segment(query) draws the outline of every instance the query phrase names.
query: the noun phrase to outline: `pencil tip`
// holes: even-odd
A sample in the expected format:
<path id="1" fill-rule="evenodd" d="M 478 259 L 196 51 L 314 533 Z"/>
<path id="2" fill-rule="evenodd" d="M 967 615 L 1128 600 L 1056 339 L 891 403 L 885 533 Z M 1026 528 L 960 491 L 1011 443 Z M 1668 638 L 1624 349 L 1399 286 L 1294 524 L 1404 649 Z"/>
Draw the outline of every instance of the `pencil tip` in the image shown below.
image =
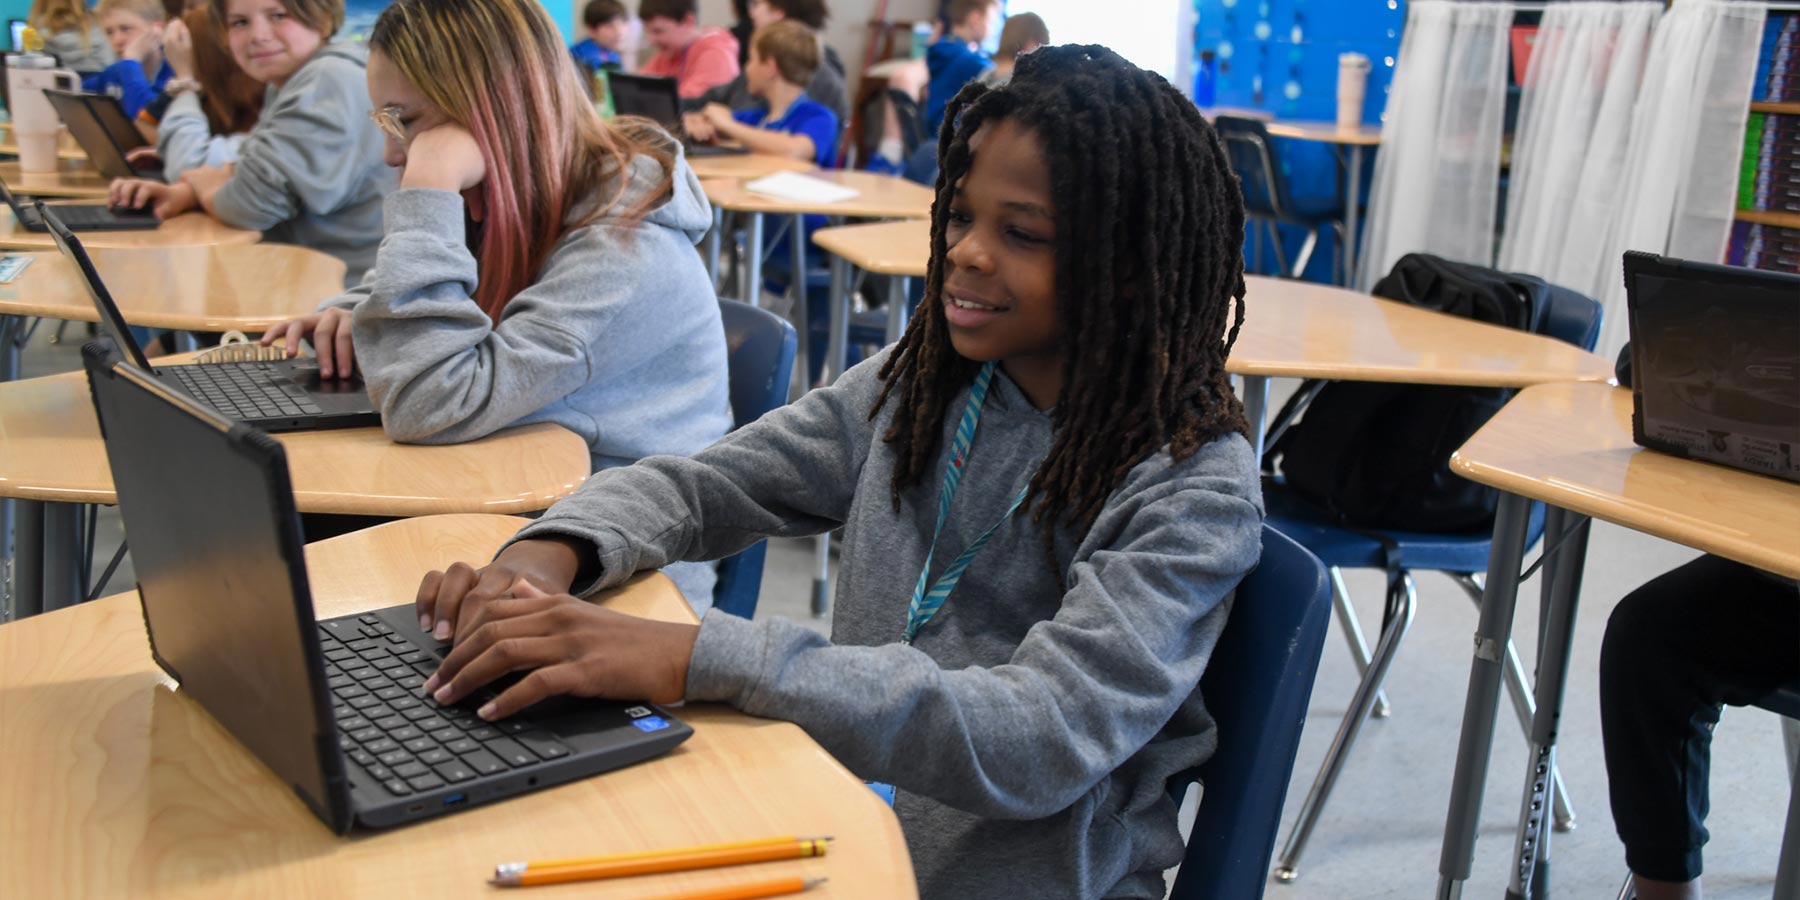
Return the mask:
<path id="1" fill-rule="evenodd" d="M 809 890 L 830 880 L 824 877 L 819 877 L 805 880 L 803 890 Z"/>

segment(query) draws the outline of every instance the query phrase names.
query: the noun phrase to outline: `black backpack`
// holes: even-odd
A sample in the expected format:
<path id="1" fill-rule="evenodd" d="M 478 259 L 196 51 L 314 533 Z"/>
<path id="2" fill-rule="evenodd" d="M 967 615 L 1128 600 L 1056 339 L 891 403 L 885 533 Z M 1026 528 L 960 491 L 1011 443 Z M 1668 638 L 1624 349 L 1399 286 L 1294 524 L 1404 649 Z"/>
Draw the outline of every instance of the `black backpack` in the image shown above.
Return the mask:
<path id="1" fill-rule="evenodd" d="M 1281 433 L 1262 460 L 1265 471 L 1280 471 L 1292 492 L 1331 514 L 1344 526 L 1444 533 L 1492 528 L 1498 492 L 1452 474 L 1448 466 L 1450 456 L 1511 397 L 1512 390 L 1362 382 L 1308 381 L 1277 417 L 1282 424 L 1304 409 L 1304 416 Z M 1407 254 L 1373 289 L 1375 295 L 1450 314 L 1528 331 L 1538 331 L 1553 287 L 1533 276 L 1506 273 L 1423 254 Z"/>

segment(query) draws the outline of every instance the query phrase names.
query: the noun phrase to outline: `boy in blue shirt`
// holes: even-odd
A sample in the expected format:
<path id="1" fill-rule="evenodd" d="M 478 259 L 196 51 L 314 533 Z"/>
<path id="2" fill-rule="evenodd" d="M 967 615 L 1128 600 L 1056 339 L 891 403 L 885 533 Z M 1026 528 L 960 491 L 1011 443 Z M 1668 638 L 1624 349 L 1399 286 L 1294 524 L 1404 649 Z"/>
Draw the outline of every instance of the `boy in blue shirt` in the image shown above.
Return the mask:
<path id="1" fill-rule="evenodd" d="M 935 145 L 946 105 L 964 85 L 980 76 L 993 67 L 993 62 L 979 48 L 989 33 L 999 0 L 951 0 L 947 9 L 948 33 L 928 48 L 926 58 L 929 76 L 924 112 L 926 143 Z"/>
<path id="2" fill-rule="evenodd" d="M 119 59 L 102 71 L 84 78 L 82 88 L 88 92 L 113 96 L 119 100 L 127 117 L 136 119 L 140 111 L 158 97 L 173 74 L 162 53 L 163 7 L 160 0 L 102 0 L 96 9 L 104 34 Z"/>
<path id="3" fill-rule="evenodd" d="M 784 20 L 759 28 L 752 36 L 749 58 L 743 70 L 750 93 L 768 106 L 735 112 L 720 102 L 708 104 L 700 113 L 687 115 L 684 123 L 691 137 L 700 141 L 721 140 L 737 141 L 753 151 L 812 161 L 823 168 L 831 165 L 838 135 L 838 117 L 831 109 L 807 97 L 804 88 L 821 63 L 820 38 L 799 21 Z"/>
<path id="4" fill-rule="evenodd" d="M 619 49 L 624 37 L 627 24 L 626 10 L 618 0 L 590 0 L 583 11 L 583 22 L 589 37 L 570 47 L 573 58 L 593 72 L 622 69 L 622 60 Z"/>

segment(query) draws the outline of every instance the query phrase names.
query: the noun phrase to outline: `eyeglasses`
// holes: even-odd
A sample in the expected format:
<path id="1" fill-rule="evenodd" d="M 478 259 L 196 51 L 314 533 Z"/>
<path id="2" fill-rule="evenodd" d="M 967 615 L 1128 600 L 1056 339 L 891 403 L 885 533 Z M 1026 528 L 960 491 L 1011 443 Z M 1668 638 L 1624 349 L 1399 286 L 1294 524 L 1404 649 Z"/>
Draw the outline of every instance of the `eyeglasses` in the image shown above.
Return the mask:
<path id="1" fill-rule="evenodd" d="M 371 110 L 369 114 L 371 119 L 383 133 L 402 146 L 408 145 L 409 141 L 405 129 L 400 120 L 400 107 L 392 105 Z"/>

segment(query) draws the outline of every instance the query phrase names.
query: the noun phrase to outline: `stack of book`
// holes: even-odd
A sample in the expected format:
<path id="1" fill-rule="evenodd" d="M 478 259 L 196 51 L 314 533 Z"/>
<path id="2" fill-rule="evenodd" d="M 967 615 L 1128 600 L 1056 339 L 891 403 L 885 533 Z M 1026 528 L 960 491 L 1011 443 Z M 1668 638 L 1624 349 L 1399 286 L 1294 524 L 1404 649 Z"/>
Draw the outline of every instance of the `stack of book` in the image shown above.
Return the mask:
<path id="1" fill-rule="evenodd" d="M 1753 87 L 1752 101 L 1785 102 L 1800 101 L 1800 14 L 1769 14 L 1767 21 Z"/>

